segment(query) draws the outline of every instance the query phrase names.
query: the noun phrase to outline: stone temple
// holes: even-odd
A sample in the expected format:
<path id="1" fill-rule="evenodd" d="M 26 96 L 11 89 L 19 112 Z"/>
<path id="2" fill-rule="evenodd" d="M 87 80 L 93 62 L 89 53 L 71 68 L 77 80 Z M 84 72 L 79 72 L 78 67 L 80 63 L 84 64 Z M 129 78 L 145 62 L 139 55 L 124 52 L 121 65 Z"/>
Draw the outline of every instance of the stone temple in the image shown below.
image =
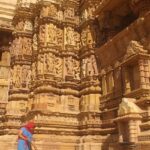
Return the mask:
<path id="1" fill-rule="evenodd" d="M 39 150 L 150 150 L 150 0 L 0 0 L 0 150 L 17 150 L 17 137 L 18 129 L 29 120 L 34 120 L 36 124 L 36 129 L 34 135 L 35 142 Z"/>

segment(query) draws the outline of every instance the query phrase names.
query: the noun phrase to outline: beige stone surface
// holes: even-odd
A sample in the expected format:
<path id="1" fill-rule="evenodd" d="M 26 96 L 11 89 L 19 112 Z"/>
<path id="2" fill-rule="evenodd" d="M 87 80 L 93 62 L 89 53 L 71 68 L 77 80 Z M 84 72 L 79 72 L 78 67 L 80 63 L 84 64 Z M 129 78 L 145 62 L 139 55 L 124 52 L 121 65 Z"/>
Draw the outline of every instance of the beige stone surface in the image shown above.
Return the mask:
<path id="1" fill-rule="evenodd" d="M 150 150 L 150 144 L 149 140 L 150 136 L 150 121 L 149 123 L 150 109 L 149 103 L 150 97 L 150 27 L 150 0 L 91 0 L 31 0 L 0 0 L 0 147 L 5 150 L 15 150 L 17 147 L 17 134 L 20 127 L 30 120 L 34 120 L 36 124 L 34 137 L 38 150 L 52 149 L 57 150 Z"/>

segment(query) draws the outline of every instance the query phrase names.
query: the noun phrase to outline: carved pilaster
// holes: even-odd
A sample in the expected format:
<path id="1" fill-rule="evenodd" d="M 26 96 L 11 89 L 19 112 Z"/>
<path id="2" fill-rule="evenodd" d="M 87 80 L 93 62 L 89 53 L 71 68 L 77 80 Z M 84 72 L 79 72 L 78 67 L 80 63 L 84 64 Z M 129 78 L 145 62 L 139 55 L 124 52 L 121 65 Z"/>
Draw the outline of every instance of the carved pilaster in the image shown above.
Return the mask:
<path id="1" fill-rule="evenodd" d="M 31 5 L 24 6 L 23 3 L 20 2 L 16 10 L 16 14 L 13 21 L 13 24 L 15 28 L 13 34 L 13 40 L 11 46 L 11 59 L 10 80 L 10 84 L 9 99 L 5 116 L 7 121 L 6 126 L 6 128 L 12 128 L 11 133 L 14 134 L 16 129 L 21 125 L 21 117 L 26 114 L 27 110 L 28 97 L 29 95 L 31 80 L 31 70 L 32 50 L 32 36 L 33 28 L 32 17 L 33 19 Z"/>

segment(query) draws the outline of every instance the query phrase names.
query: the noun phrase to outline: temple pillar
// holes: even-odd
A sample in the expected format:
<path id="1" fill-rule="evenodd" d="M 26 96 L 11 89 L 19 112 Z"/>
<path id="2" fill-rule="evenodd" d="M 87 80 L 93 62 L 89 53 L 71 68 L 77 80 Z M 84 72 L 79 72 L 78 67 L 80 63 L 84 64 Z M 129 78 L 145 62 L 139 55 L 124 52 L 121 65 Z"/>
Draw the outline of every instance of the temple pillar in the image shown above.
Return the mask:
<path id="1" fill-rule="evenodd" d="M 23 6 L 21 1 L 16 10 L 16 15 L 14 18 L 13 23 L 14 27 L 13 38 L 12 44 L 10 49 L 11 53 L 11 57 L 10 82 L 9 97 L 6 112 L 5 118 L 7 122 L 5 123 L 8 134 L 17 134 L 18 130 L 18 129 L 22 123 L 22 117 L 26 114 L 27 110 L 27 103 L 30 90 L 30 86 L 31 66 L 30 68 L 32 57 L 32 33 L 33 29 L 32 22 L 32 11 L 33 11 L 29 4 L 29 7 Z"/>
<path id="2" fill-rule="evenodd" d="M 5 118 L 6 108 L 8 101 L 8 96 L 10 80 L 9 77 L 10 79 L 10 45 L 12 38 L 11 33 L 1 32 L 0 33 L 0 92 L 1 90 L 0 95 L 0 134 L 3 135 L 5 134 L 4 127 L 5 129 Z"/>
<path id="3" fill-rule="evenodd" d="M 75 12 L 77 8 L 77 1 L 68 1 L 66 4 L 61 1 L 57 2 L 39 1 L 39 18 L 35 18 L 34 22 L 35 26 L 37 20 L 39 27 L 35 28 L 33 39 L 33 53 L 32 70 L 31 81 L 32 79 L 31 93 L 29 99 L 29 104 L 30 108 L 27 115 L 27 119 L 34 118 L 37 126 L 34 136 L 37 145 L 40 150 L 44 150 L 48 148 L 60 150 L 66 149 L 71 150 L 75 150 L 78 137 L 76 136 L 78 133 L 77 129 L 79 124 L 78 120 L 79 108 L 79 87 L 78 83 L 80 82 L 80 63 L 78 55 L 80 43 L 80 35 L 77 29 L 78 17 Z M 53 142 L 46 142 L 51 141 Z"/>
<path id="4" fill-rule="evenodd" d="M 81 9 L 82 18 L 81 23 L 80 30 L 81 28 L 81 44 L 80 51 L 81 71 L 81 88 L 80 93 L 81 97 L 80 102 L 80 113 L 79 117 L 80 125 L 81 138 L 84 140 L 79 142 L 82 146 L 82 150 L 94 150 L 100 148 L 100 147 L 99 143 L 97 146 L 97 142 L 98 142 L 100 137 L 98 133 L 95 133 L 95 129 L 99 130 L 100 126 L 100 111 L 99 107 L 101 94 L 100 82 L 99 80 L 98 67 L 96 57 L 94 52 L 95 48 L 95 44 L 96 36 L 94 33 L 92 26 L 94 24 L 92 15 L 94 11 L 94 9 L 87 1 L 86 5 L 83 5 Z M 89 12 L 90 8 L 91 9 L 93 10 Z M 94 141 L 92 140 L 95 139 Z"/>

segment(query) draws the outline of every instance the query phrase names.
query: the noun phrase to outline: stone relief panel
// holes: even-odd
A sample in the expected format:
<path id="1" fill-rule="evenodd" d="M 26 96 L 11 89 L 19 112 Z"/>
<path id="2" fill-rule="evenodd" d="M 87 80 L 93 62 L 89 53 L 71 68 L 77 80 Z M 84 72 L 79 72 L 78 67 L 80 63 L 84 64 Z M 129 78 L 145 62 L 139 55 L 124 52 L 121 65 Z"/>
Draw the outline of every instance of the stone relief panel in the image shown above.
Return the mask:
<path id="1" fill-rule="evenodd" d="M 45 53 L 44 56 L 44 73 L 50 73 L 54 74 L 54 65 L 55 61 L 54 63 L 55 57 L 52 53 Z"/>
<path id="2" fill-rule="evenodd" d="M 37 72 L 39 75 L 48 74 L 52 74 L 56 76 L 57 77 L 61 77 L 62 79 L 62 58 L 57 57 L 51 53 L 47 53 L 43 54 L 39 54 L 38 57 Z"/>
<path id="3" fill-rule="evenodd" d="M 68 27 L 64 30 L 66 31 L 65 34 L 65 39 L 66 43 L 65 44 L 69 45 L 73 45 L 74 47 L 75 43 L 75 39 L 74 36 L 75 38 L 75 33 L 73 28 L 72 27 Z"/>
<path id="4" fill-rule="evenodd" d="M 40 43 L 44 43 L 45 44 L 46 43 L 47 33 L 47 29 L 46 25 L 41 25 L 39 29 L 39 39 Z"/>
<path id="5" fill-rule="evenodd" d="M 57 11 L 58 13 L 56 5 L 52 4 L 51 3 L 48 7 L 48 16 L 57 17 Z"/>
<path id="6" fill-rule="evenodd" d="M 82 47 L 88 46 L 89 48 L 93 48 L 95 44 L 94 38 L 92 34 L 92 32 L 90 28 L 90 27 L 89 25 L 86 29 L 82 30 L 81 35 L 81 43 Z"/>
<path id="7" fill-rule="evenodd" d="M 47 34 L 48 32 L 47 37 L 47 41 L 48 45 L 51 44 L 49 45 L 53 44 L 57 44 L 57 29 L 56 25 L 55 25 L 51 23 L 49 24 L 47 24 L 47 31 L 48 29 Z"/>
<path id="8" fill-rule="evenodd" d="M 80 32 L 79 34 L 76 30 L 74 34 L 75 45 L 75 49 L 79 50 L 81 46 L 81 39 Z"/>
<path id="9" fill-rule="evenodd" d="M 65 8 L 64 15 L 65 19 L 70 18 L 68 19 L 72 18 L 71 19 L 75 17 L 75 12 L 74 8 L 67 8 L 66 10 Z"/>
<path id="10" fill-rule="evenodd" d="M 78 125 L 78 121 L 77 118 L 73 117 L 65 116 L 55 116 L 41 115 L 39 115 L 39 114 L 35 116 L 35 121 L 41 123 L 45 123 L 46 121 L 46 124 L 50 124 L 65 125 Z M 53 147 L 51 148 L 53 149 L 57 148 L 55 147 L 57 146 Z M 49 139 L 48 140 L 49 142 Z M 50 149 L 50 146 L 49 147 Z"/>
<path id="11" fill-rule="evenodd" d="M 62 10 L 58 10 L 57 17 L 57 18 L 59 21 L 63 21 L 64 17 L 64 14 Z"/>
<path id="12" fill-rule="evenodd" d="M 11 54 L 12 58 L 13 56 L 17 57 L 22 56 L 31 56 L 32 54 L 32 40 L 30 38 L 24 37 L 18 37 L 20 38 L 15 38 L 15 39 L 12 44 L 11 50 Z"/>
<path id="13" fill-rule="evenodd" d="M 7 102 L 8 100 L 8 89 L 9 91 L 8 87 L 0 86 L 0 92 L 1 90 L 0 95 L 0 101 L 4 101 Z"/>
<path id="14" fill-rule="evenodd" d="M 16 33 L 18 31 L 22 31 L 20 32 L 25 31 L 29 32 L 33 31 L 33 26 L 31 21 L 29 20 L 24 20 L 20 21 L 16 24 L 15 29 Z"/>
<path id="15" fill-rule="evenodd" d="M 58 57 L 55 57 L 55 61 L 53 62 L 55 62 L 54 67 L 54 72 L 56 77 L 62 78 L 63 69 L 62 66 L 63 68 L 63 63 L 62 58 Z"/>
<path id="16" fill-rule="evenodd" d="M 7 67 L 4 67 L 0 66 L 0 79 L 4 79 L 8 80 L 10 75 L 10 70 L 9 69 L 11 68 Z"/>
<path id="17" fill-rule="evenodd" d="M 12 82 L 12 86 L 15 88 L 21 88 L 22 87 L 21 84 L 21 66 L 17 65 L 15 66 L 13 66 L 15 67 L 11 69 L 11 74 Z"/>
<path id="18" fill-rule="evenodd" d="M 65 74 L 69 76 L 73 76 L 73 72 L 74 74 L 73 69 L 73 58 L 72 57 L 69 57 L 65 58 Z"/>
<path id="19" fill-rule="evenodd" d="M 21 47 L 23 55 L 32 55 L 32 40 L 29 38 L 24 37 L 23 39 L 22 37 L 21 44 L 20 42 L 22 49 Z"/>
<path id="20" fill-rule="evenodd" d="M 76 60 L 74 60 L 73 63 L 73 71 L 74 79 L 79 80 L 80 80 L 81 73 L 80 72 L 80 61 Z"/>
<path id="21" fill-rule="evenodd" d="M 82 59 L 81 64 L 81 73 L 83 78 L 89 76 L 98 75 L 98 71 L 97 66 L 96 59 L 94 55 L 92 55 L 88 58 Z"/>
<path id="22" fill-rule="evenodd" d="M 57 112 L 59 110 L 61 103 L 59 95 L 55 95 L 51 93 L 40 93 L 42 94 L 37 94 L 36 93 L 35 98 L 33 102 L 34 109 L 38 109 L 42 110 L 41 109 L 49 111 Z"/>
<path id="23" fill-rule="evenodd" d="M 51 17 L 56 18 L 57 16 L 58 10 L 56 6 L 57 5 L 55 5 L 51 3 L 52 4 L 50 4 L 47 6 L 42 7 L 42 8 L 41 12 L 40 17 Z"/>
<path id="24" fill-rule="evenodd" d="M 37 71 L 38 74 L 44 74 L 44 55 L 43 54 L 39 54 L 38 57 Z"/>
<path id="25" fill-rule="evenodd" d="M 81 23 L 89 19 L 92 19 L 93 18 L 93 14 L 95 10 L 95 9 L 94 5 L 93 7 L 88 7 L 88 8 L 83 10 L 81 14 L 81 20 L 80 21 Z"/>
<path id="26" fill-rule="evenodd" d="M 29 86 L 31 79 L 31 67 L 26 65 L 23 65 L 22 68 L 22 76 L 21 74 L 22 80 L 22 87 L 25 88 L 29 88 Z"/>
<path id="27" fill-rule="evenodd" d="M 99 107 L 100 101 L 99 103 L 100 94 L 90 94 L 88 95 L 84 95 L 81 97 L 80 106 L 80 111 L 84 111 L 82 112 L 87 111 L 99 111 Z"/>
<path id="28" fill-rule="evenodd" d="M 18 101 L 9 101 L 9 102 L 6 108 L 7 112 L 7 115 L 11 114 L 12 115 L 18 115 L 25 114 L 27 110 L 27 102 L 22 100 Z"/>
<path id="29" fill-rule="evenodd" d="M 57 45 L 61 47 L 62 47 L 64 42 L 63 35 L 63 29 L 59 28 L 58 27 L 56 32 L 57 40 Z"/>
<path id="30" fill-rule="evenodd" d="M 79 112 L 79 98 L 72 95 L 63 95 L 61 96 L 62 110 L 64 112 L 69 112 L 67 111 L 74 112 Z"/>
<path id="31" fill-rule="evenodd" d="M 68 98 L 68 110 L 71 111 L 79 111 L 79 98 L 75 97 L 71 95 L 69 95 Z"/>
<path id="32" fill-rule="evenodd" d="M 67 57 L 66 59 L 65 57 L 65 70 L 64 74 L 67 76 L 72 76 L 74 79 L 79 80 L 80 80 L 80 62 L 77 60 L 71 57 Z"/>
<path id="33" fill-rule="evenodd" d="M 48 6 L 44 6 L 44 8 L 43 6 L 40 13 L 40 17 L 47 17 L 48 15 L 48 11 L 49 7 Z"/>
<path id="34" fill-rule="evenodd" d="M 30 66 L 22 65 L 24 66 L 17 65 L 15 66 L 11 69 L 11 76 L 10 74 L 11 78 L 11 84 L 10 82 L 11 88 L 13 85 L 13 88 L 28 88 L 30 83 L 31 75 L 31 71 Z"/>
<path id="35" fill-rule="evenodd" d="M 37 52 L 38 50 L 38 38 L 37 34 L 34 34 L 33 37 L 33 45 L 32 43 L 33 52 Z"/>

